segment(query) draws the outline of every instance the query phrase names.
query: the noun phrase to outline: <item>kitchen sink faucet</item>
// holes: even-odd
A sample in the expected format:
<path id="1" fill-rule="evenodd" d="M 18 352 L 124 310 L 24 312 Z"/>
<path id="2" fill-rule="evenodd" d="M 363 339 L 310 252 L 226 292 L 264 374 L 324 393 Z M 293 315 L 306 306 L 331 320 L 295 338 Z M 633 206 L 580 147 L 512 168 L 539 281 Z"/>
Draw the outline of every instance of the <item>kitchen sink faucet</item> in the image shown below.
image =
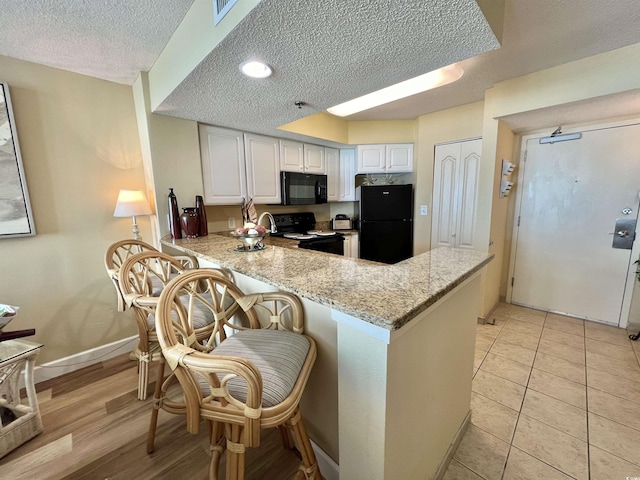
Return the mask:
<path id="1" fill-rule="evenodd" d="M 265 216 L 269 218 L 270 224 L 270 232 L 272 233 L 276 233 L 277 231 L 276 223 L 274 217 L 268 212 L 263 212 L 259 217 L 257 223 L 257 225 L 261 225 L 262 221 Z"/>

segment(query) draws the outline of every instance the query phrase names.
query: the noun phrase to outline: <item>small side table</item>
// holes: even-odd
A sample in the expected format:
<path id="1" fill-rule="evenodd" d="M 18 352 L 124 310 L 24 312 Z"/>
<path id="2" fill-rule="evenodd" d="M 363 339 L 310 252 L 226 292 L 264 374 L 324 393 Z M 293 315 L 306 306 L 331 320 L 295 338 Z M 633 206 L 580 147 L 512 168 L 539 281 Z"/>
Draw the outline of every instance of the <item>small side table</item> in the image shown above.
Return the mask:
<path id="1" fill-rule="evenodd" d="M 44 345 L 20 339 L 0 342 L 0 406 L 12 411 L 16 419 L 5 425 L 0 425 L 0 458 L 40 433 L 43 429 L 35 390 L 33 372 L 36 356 Z M 27 395 L 27 404 L 23 404 L 20 396 L 19 379 L 23 366 L 25 373 L 25 387 Z"/>

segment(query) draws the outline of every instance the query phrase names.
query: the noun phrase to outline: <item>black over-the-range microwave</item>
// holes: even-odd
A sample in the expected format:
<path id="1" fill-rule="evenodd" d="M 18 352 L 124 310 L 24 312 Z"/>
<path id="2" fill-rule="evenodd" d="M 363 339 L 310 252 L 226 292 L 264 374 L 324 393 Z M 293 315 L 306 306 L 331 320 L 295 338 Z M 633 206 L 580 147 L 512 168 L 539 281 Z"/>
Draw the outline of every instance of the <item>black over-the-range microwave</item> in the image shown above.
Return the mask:
<path id="1" fill-rule="evenodd" d="M 318 174 L 309 174 L 294 172 L 281 172 L 282 205 L 307 205 L 327 203 L 327 176 Z"/>

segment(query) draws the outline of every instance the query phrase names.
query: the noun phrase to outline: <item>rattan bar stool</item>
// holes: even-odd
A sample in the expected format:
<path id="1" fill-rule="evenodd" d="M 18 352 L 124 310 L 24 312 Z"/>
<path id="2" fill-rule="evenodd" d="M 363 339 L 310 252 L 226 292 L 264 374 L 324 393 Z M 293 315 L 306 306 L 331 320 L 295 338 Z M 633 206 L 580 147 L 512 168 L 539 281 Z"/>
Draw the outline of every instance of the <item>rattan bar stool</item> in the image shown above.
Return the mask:
<path id="1" fill-rule="evenodd" d="M 177 258 L 155 250 L 149 250 L 129 256 L 120 267 L 118 274 L 118 280 L 124 304 L 134 312 L 138 333 L 138 343 L 133 352 L 138 361 L 138 400 L 145 400 L 147 396 L 150 362 L 162 360 L 162 356 L 156 333 L 155 318 L 155 313 L 159 298 L 159 294 L 167 283 L 186 269 L 185 263 L 189 262 L 184 258 Z M 197 318 L 196 332 L 204 332 L 202 337 L 207 337 L 215 319 L 209 312 L 203 310 Z M 197 265 L 186 265 L 192 268 Z"/>
<path id="2" fill-rule="evenodd" d="M 158 409 L 186 415 L 188 432 L 198 433 L 201 418 L 209 423 L 211 451 L 210 479 L 217 480 L 221 455 L 226 451 L 226 479 L 231 480 L 244 480 L 245 448 L 260 446 L 260 429 L 279 427 L 286 445 L 293 446 L 290 435 L 291 431 L 302 461 L 296 479 L 318 480 L 322 479 L 299 409 L 299 403 L 316 357 L 315 341 L 303 334 L 303 312 L 301 303 L 295 295 L 283 292 L 244 295 L 239 288 L 219 272 L 207 269 L 184 271 L 169 283 L 161 294 L 156 315 L 157 336 L 164 356 L 173 373 L 162 385 L 156 385 L 156 400 L 149 433 L 148 451 L 153 452 Z M 197 307 L 210 310 L 216 320 L 209 339 L 199 340 L 194 329 L 194 315 Z M 181 399 L 170 400 L 170 384 L 177 379 L 181 387 Z"/>

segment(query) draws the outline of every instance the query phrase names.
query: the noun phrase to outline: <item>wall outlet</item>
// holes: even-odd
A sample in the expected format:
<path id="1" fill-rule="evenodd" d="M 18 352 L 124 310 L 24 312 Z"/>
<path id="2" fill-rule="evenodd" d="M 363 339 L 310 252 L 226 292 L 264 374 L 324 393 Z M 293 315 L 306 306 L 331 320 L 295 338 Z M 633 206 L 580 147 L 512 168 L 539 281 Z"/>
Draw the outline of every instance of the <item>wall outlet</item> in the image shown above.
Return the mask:
<path id="1" fill-rule="evenodd" d="M 235 218 L 231 217 L 229 218 L 228 219 L 228 228 L 233 229 L 237 228 L 236 227 L 236 223 Z"/>
<path id="2" fill-rule="evenodd" d="M 422 216 L 426 216 L 428 214 L 427 205 L 421 205 L 420 210 L 420 215 Z"/>

